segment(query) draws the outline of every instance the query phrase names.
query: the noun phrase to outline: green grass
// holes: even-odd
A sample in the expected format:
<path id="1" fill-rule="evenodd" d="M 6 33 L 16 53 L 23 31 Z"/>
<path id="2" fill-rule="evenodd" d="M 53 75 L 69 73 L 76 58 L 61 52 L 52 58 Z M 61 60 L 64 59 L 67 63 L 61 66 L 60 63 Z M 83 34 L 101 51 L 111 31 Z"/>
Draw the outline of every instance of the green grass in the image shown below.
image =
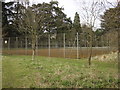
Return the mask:
<path id="1" fill-rule="evenodd" d="M 32 61 L 31 58 L 31 56 L 16 56 L 12 55 L 10 56 L 3 56 L 2 64 L 3 68 L 3 70 L 2 75 L 3 75 L 2 79 L 2 84 L 3 88 L 46 88 L 72 88 L 70 87 L 79 88 L 117 88 L 118 86 L 118 66 L 117 62 L 113 61 L 109 61 L 103 62 L 93 60 L 92 63 L 92 65 L 89 69 L 87 59 L 78 59 L 80 60 L 72 59 L 67 59 L 55 58 L 41 57 L 37 56 L 36 59 L 37 60 Z"/>

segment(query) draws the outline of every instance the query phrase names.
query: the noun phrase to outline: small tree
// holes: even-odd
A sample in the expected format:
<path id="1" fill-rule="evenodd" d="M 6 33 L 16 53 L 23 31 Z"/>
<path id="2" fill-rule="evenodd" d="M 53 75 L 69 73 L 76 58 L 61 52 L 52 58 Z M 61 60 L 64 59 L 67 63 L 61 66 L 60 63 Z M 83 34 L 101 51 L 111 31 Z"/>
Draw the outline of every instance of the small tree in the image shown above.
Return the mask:
<path id="1" fill-rule="evenodd" d="M 69 28 L 67 28 L 69 24 L 70 21 L 66 17 L 66 15 L 62 12 L 62 8 L 59 8 L 58 6 L 58 2 L 51 1 L 50 3 L 46 3 L 38 4 L 37 5 L 33 4 L 31 8 L 30 6 L 28 7 L 24 7 L 22 6 L 20 11 L 22 12 L 19 14 L 23 14 L 18 18 L 20 19 L 19 26 L 19 30 L 25 33 L 25 35 L 29 35 L 32 41 L 32 50 L 33 48 L 32 61 L 34 58 L 36 46 L 36 40 L 39 35 L 39 37 L 42 36 L 46 31 L 48 34 L 53 33 L 59 33 L 63 31 L 63 30 L 67 30 Z"/>
<path id="2" fill-rule="evenodd" d="M 32 41 L 32 60 L 36 59 L 35 58 L 36 43 L 36 40 L 38 36 L 38 30 L 40 29 L 43 18 L 44 17 L 40 17 L 42 16 L 38 14 L 40 13 L 36 13 L 38 12 L 33 8 L 35 7 L 26 7 L 28 8 L 23 7 L 22 11 L 21 9 L 22 17 L 20 18 L 19 25 L 19 29 L 24 31 L 26 34 L 27 35 L 29 35 Z"/>
<path id="3" fill-rule="evenodd" d="M 96 0 L 91 0 L 89 4 L 84 1 L 83 2 L 82 11 L 83 9 L 82 14 L 82 16 L 81 16 L 84 21 L 86 24 L 86 25 L 90 27 L 90 29 L 88 33 L 89 33 L 90 37 L 89 45 L 90 49 L 89 58 L 88 57 L 89 67 L 91 64 L 92 51 L 93 41 L 93 30 L 94 30 L 96 26 L 96 22 L 99 18 L 102 11 L 103 13 L 104 7 L 103 2 L 100 0 L 94 1 Z"/>

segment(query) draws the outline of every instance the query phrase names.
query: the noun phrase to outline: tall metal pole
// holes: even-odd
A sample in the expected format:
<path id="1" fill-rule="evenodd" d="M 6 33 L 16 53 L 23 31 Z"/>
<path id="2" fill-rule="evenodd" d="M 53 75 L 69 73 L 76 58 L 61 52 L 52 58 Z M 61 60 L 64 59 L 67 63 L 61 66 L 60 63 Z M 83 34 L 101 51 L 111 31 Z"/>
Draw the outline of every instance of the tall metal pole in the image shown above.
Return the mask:
<path id="1" fill-rule="evenodd" d="M 110 53 L 110 34 L 108 34 L 108 49 Z"/>
<path id="2" fill-rule="evenodd" d="M 16 37 L 16 44 L 15 49 L 16 47 L 15 51 L 16 49 L 16 53 L 17 55 L 18 43 L 18 37 Z"/>
<path id="3" fill-rule="evenodd" d="M 21 42 L 20 41 L 21 45 L 20 47 L 22 48 L 22 41 Z"/>
<path id="4" fill-rule="evenodd" d="M 8 49 L 10 49 L 10 38 L 9 36 L 8 43 Z"/>
<path id="5" fill-rule="evenodd" d="M 77 60 L 79 57 L 79 44 L 78 35 L 78 31 L 77 33 Z"/>
<path id="6" fill-rule="evenodd" d="M 36 35 L 36 55 L 38 55 L 38 37 Z"/>
<path id="7" fill-rule="evenodd" d="M 48 54 L 50 58 L 50 33 L 48 36 L 48 46 L 49 44 L 48 50 Z"/>
<path id="8" fill-rule="evenodd" d="M 96 48 L 97 46 L 96 34 L 94 37 L 95 45 Z"/>
<path id="9" fill-rule="evenodd" d="M 27 44 L 27 37 L 25 37 L 25 53 L 27 56 L 27 47 L 28 49 Z"/>
<path id="10" fill-rule="evenodd" d="M 100 50 L 102 50 L 102 54 L 104 54 L 104 50 L 103 39 L 103 34 L 101 37 L 101 43 L 102 47 L 101 45 L 102 49 Z"/>
<path id="11" fill-rule="evenodd" d="M 64 50 L 64 59 L 65 57 L 65 53 L 66 55 L 65 50 L 65 33 L 63 34 L 63 38 Z"/>
<path id="12" fill-rule="evenodd" d="M 18 37 L 16 37 L 16 48 L 18 48 Z"/>

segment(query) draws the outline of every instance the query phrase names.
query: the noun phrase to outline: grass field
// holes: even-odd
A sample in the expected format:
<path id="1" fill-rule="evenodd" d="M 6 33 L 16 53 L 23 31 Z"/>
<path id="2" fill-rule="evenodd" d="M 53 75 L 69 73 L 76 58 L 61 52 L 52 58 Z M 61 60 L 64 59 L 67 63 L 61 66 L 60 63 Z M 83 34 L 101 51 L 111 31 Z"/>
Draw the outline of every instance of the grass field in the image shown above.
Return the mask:
<path id="1" fill-rule="evenodd" d="M 71 59 L 53 58 L 49 58 L 37 56 L 36 59 L 37 60 L 32 61 L 31 58 L 31 56 L 25 56 L 9 55 L 7 56 L 3 56 L 2 64 L 3 68 L 2 76 L 2 84 L 3 88 L 46 88 L 57 88 L 55 87 L 62 88 L 72 88 L 70 87 L 79 88 L 117 88 L 118 86 L 118 63 L 115 61 L 105 61 L 103 62 L 95 60 L 92 61 L 92 66 L 89 68 L 88 66 L 87 59 L 78 59 L 80 60 L 75 59 Z"/>

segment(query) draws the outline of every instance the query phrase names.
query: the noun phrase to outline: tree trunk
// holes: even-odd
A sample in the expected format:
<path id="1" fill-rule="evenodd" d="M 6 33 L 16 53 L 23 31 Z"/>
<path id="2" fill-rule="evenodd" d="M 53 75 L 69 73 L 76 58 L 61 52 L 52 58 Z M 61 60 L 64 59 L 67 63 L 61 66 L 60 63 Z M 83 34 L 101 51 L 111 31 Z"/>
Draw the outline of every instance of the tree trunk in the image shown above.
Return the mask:
<path id="1" fill-rule="evenodd" d="M 92 52 L 92 44 L 93 44 L 92 40 L 93 36 L 91 32 L 90 41 L 90 53 L 88 61 L 89 65 L 90 66 L 91 66 L 91 62 Z"/>
<path id="2" fill-rule="evenodd" d="M 35 60 L 35 49 L 33 49 L 32 52 L 32 60 Z"/>
<path id="3" fill-rule="evenodd" d="M 91 66 L 91 62 L 92 52 L 92 42 L 90 48 L 90 53 L 89 57 L 88 61 L 89 59 L 89 66 Z"/>
<path id="4" fill-rule="evenodd" d="M 32 39 L 32 60 L 36 59 L 35 58 L 35 54 L 36 46 L 36 38 L 34 36 Z"/>

